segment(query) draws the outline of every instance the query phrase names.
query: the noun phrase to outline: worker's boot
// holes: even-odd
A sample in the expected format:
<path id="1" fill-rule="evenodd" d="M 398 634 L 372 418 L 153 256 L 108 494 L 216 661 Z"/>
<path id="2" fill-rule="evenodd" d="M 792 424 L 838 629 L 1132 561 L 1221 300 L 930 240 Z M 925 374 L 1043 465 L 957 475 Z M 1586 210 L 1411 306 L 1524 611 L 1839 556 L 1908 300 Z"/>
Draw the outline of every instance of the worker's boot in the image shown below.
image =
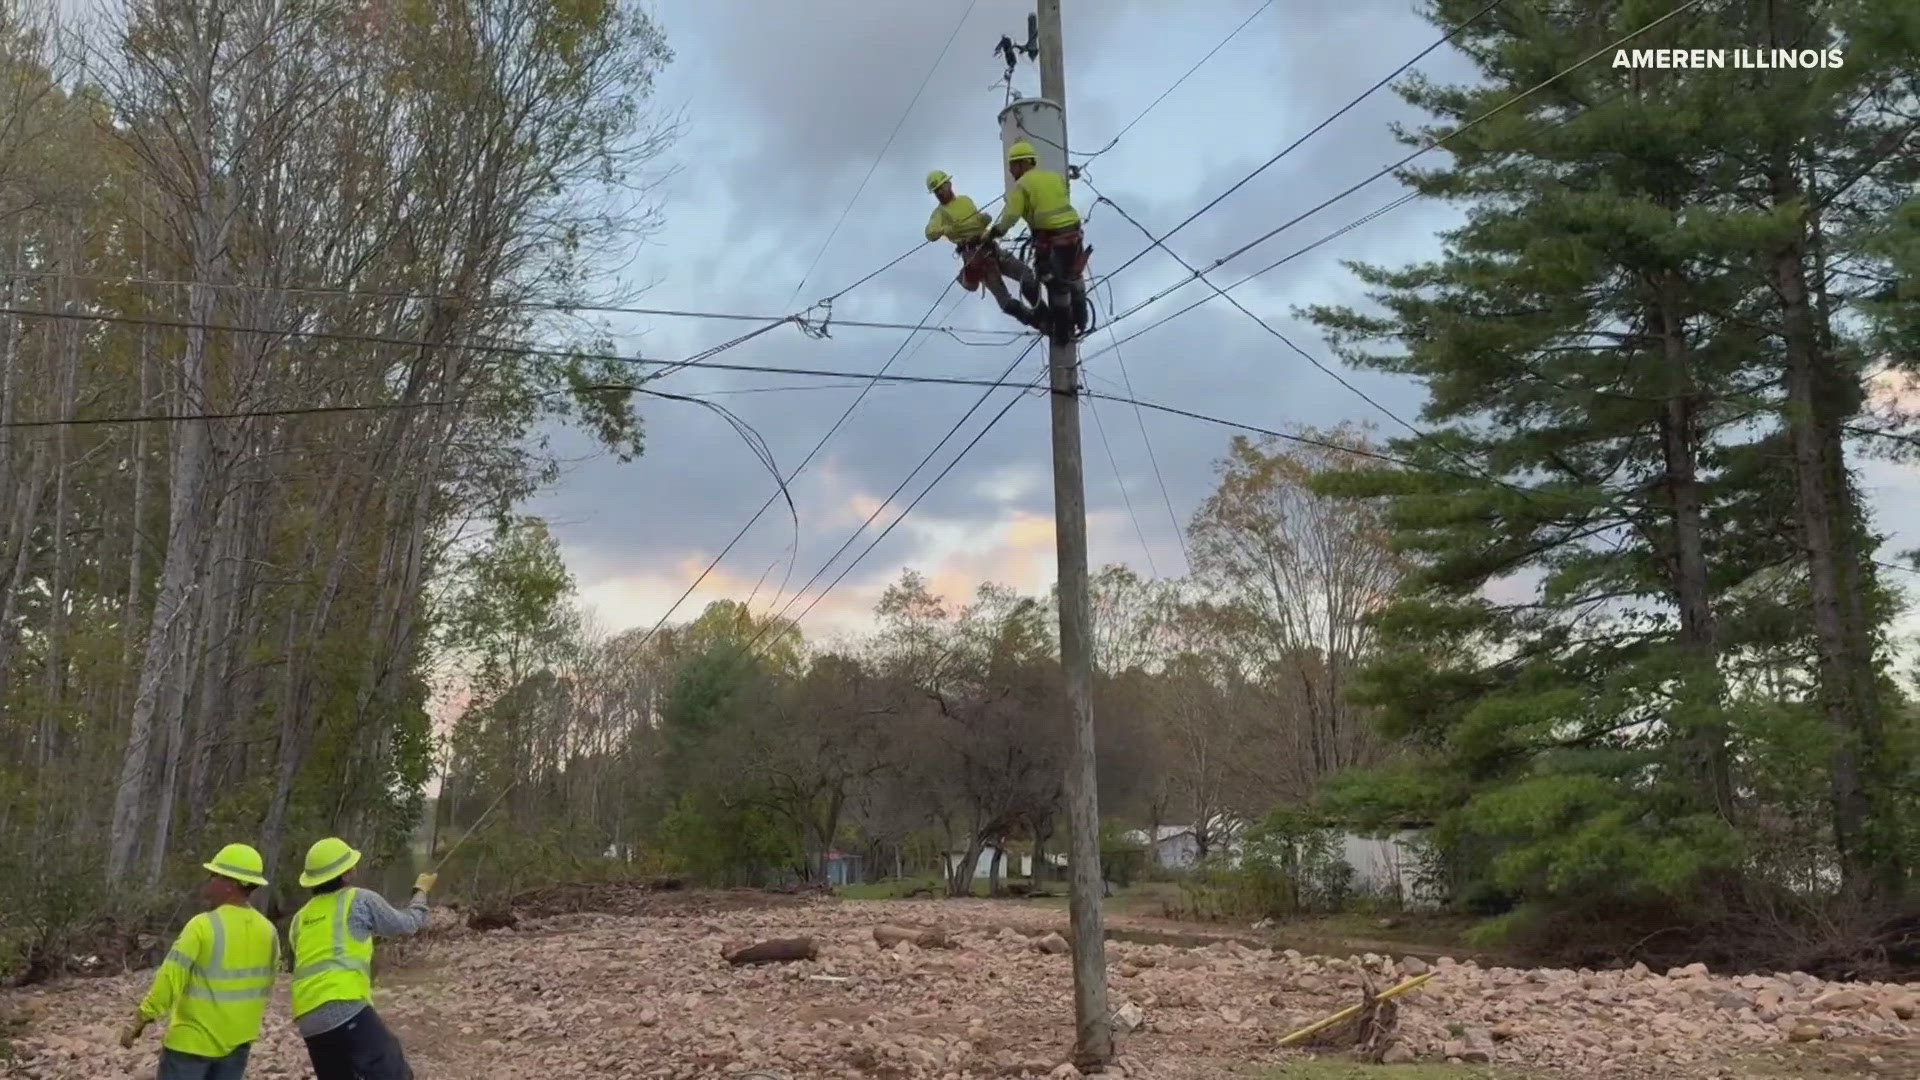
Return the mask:
<path id="1" fill-rule="evenodd" d="M 1072 307 L 1075 325 L 1080 333 L 1084 333 L 1089 329 L 1091 315 L 1090 306 L 1085 288 L 1083 283 L 1076 282 L 1073 289 Z"/>
<path id="2" fill-rule="evenodd" d="M 1003 295 L 999 298 L 1001 310 L 1024 325 L 1037 329 L 1044 329 L 1045 319 L 1026 304 L 1009 296 Z"/>

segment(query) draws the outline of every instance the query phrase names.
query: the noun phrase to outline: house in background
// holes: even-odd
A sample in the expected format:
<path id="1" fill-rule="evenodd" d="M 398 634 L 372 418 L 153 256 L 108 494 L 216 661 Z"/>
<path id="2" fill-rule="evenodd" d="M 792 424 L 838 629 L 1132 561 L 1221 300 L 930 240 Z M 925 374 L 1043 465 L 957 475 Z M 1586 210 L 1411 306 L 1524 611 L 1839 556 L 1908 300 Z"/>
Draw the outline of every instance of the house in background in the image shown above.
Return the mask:
<path id="1" fill-rule="evenodd" d="M 1130 844 L 1149 851 L 1153 866 L 1168 870 L 1190 870 L 1199 862 L 1199 851 L 1197 839 L 1191 826 L 1179 825 L 1163 825 L 1158 827 L 1156 835 L 1150 843 L 1147 830 L 1134 830 L 1124 835 L 1124 839 Z"/>
<path id="2" fill-rule="evenodd" d="M 1127 843 L 1144 851 L 1150 851 L 1153 862 L 1160 869 L 1182 871 L 1195 868 L 1201 860 L 1198 837 L 1193 825 L 1159 825 L 1151 843 L 1146 830 L 1134 830 L 1122 835 Z M 1237 838 L 1247 829 L 1247 822 L 1222 815 L 1212 819 L 1208 856 L 1223 859 L 1230 865 L 1238 865 Z"/>
<path id="3" fill-rule="evenodd" d="M 1426 831 L 1422 828 L 1404 827 L 1383 837 L 1365 836 L 1350 832 L 1341 834 L 1341 857 L 1353 869 L 1355 888 L 1370 895 L 1395 898 L 1410 907 L 1436 907 L 1446 902 L 1445 890 L 1427 878 L 1421 846 Z"/>
<path id="4" fill-rule="evenodd" d="M 1032 877 L 1033 859 L 1031 855 L 1021 855 L 1007 850 L 1001 862 L 1001 877 L 1005 879 Z M 981 850 L 976 860 L 974 876 L 978 880 L 985 881 L 990 879 L 996 848 L 990 845 Z M 949 851 L 943 856 L 944 870 L 949 881 L 954 877 L 966 856 L 966 851 Z M 1049 853 L 1044 858 L 1046 876 L 1058 877 L 1068 862 L 1064 855 Z"/>
<path id="5" fill-rule="evenodd" d="M 846 853 L 836 849 L 827 852 L 823 861 L 826 883 L 832 886 L 839 887 L 854 884 L 861 880 L 861 865 L 864 859 L 860 856 Z"/>

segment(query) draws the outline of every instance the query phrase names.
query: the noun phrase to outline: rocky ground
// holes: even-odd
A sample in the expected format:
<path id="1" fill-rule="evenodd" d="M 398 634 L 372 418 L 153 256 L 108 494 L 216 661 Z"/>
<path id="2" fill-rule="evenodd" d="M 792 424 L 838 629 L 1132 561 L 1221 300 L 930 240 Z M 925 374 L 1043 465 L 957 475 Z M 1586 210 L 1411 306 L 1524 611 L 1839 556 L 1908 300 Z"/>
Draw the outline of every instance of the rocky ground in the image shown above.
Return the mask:
<path id="1" fill-rule="evenodd" d="M 675 893 L 613 904 L 591 896 L 543 906 L 512 928 L 475 933 L 445 912 L 428 938 L 389 952 L 376 1004 L 404 1039 L 418 1075 L 486 1080 L 563 1077 L 749 1077 L 758 1069 L 779 1078 L 859 1076 L 903 1080 L 1075 1075 L 1062 1066 L 1070 1037 L 1070 980 L 1062 911 L 1011 902 L 850 902 Z M 1492 1061 L 1526 1077 L 1710 1078 L 1811 1075 L 1920 1076 L 1920 985 L 1829 985 L 1805 976 L 1716 978 L 1703 970 L 1582 972 L 1488 968 L 1440 959 L 1426 987 L 1403 999 L 1389 1061 Z M 1251 1075 L 1301 1058 L 1301 1052 L 1274 1048 L 1281 1035 L 1357 1000 L 1363 979 L 1380 988 L 1430 966 L 1417 958 L 1305 956 L 1223 938 L 1203 947 L 1110 942 L 1112 1003 L 1132 1032 L 1122 1037 L 1121 1075 L 1179 1080 Z M 0 994 L 0 1019 L 11 1015 L 12 1060 L 0 1055 L 0 1075 L 30 1079 L 150 1077 L 159 1038 L 151 1031 L 133 1051 L 119 1049 L 114 1032 L 145 988 L 145 974 L 74 980 Z M 284 981 L 248 1076 L 310 1076 L 286 1013 Z M 810 936 L 821 950 L 817 961 L 733 968 L 722 955 L 749 941 Z M 885 925 L 945 929 L 952 948 L 881 947 L 873 930 Z"/>

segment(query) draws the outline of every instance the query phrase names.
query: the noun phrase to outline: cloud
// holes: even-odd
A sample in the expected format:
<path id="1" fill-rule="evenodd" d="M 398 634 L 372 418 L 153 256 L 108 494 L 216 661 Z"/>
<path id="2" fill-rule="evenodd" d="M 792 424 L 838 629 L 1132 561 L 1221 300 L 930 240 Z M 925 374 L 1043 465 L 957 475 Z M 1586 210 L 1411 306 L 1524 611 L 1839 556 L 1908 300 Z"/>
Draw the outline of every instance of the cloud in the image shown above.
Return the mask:
<path id="1" fill-rule="evenodd" d="M 936 166 L 983 202 L 1001 189 L 994 40 L 1023 33 L 1028 0 L 979 0 L 889 144 L 893 129 L 960 18 L 960 5 L 717 2 L 671 4 L 660 15 L 678 58 L 660 83 L 660 105 L 684 110 L 686 134 L 671 156 L 682 170 L 664 187 L 666 226 L 628 271 L 653 306 L 777 315 L 842 289 L 907 250 L 913 255 L 835 302 L 837 318 L 900 321 L 997 329 L 1006 325 L 989 299 L 952 289 L 952 252 L 919 242 L 930 204 L 920 181 Z M 1439 35 L 1402 0 L 1292 0 L 1272 6 L 1089 167 L 1075 198 L 1087 214 L 1096 275 L 1149 252 L 1112 281 L 1112 307 L 1124 309 L 1175 286 L 1189 275 L 1109 206 L 1094 205 L 1096 188 L 1157 234 L 1171 229 Z M 646 403 L 647 454 L 622 466 L 570 431 L 553 435 L 569 469 L 530 509 L 551 518 L 584 590 L 611 626 L 650 624 L 777 488 L 727 425 L 694 405 Z M 793 509 L 777 498 L 677 617 L 720 595 L 745 597 L 772 565 L 760 595 L 801 586 L 897 486 L 902 493 L 821 580 L 830 581 L 1017 393 L 960 386 L 874 387 L 791 486 Z M 860 624 L 883 587 L 910 565 L 965 595 L 984 577 L 1041 590 L 1052 582 L 1050 438 L 1045 396 L 1022 399 L 808 617 L 808 633 Z M 1085 364 L 1091 387 L 1268 428 L 1375 420 L 1385 436 L 1399 426 L 1227 304 L 1217 299 Z M 1206 498 L 1231 428 L 1109 402 L 1091 402 L 1081 418 L 1091 560 L 1184 571 L 1177 529 Z M 1072 145 L 1097 150 L 1254 10 L 1259 0 L 1171 5 L 1135 1 L 1069 5 L 1067 73 Z M 1168 242 L 1189 263 L 1204 267 L 1405 154 L 1388 125 L 1425 119 L 1382 90 L 1234 192 Z M 1366 302 L 1342 259 L 1401 265 L 1438 254 L 1437 231 L 1459 220 L 1458 208 L 1421 201 L 1403 207 L 1282 266 L 1233 294 L 1303 350 L 1400 417 L 1416 420 L 1424 393 L 1408 380 L 1340 367 L 1316 330 L 1291 314 L 1300 304 Z M 996 379 L 1017 352 L 927 335 L 839 326 L 823 341 L 783 327 L 719 356 L 730 364 Z M 805 376 L 690 369 L 666 377 L 661 388 L 717 397 L 765 437 L 785 473 L 798 467 L 861 392 Z M 1389 177 L 1297 223 L 1209 276 L 1224 286 L 1388 202 L 1403 191 Z M 740 335 L 742 323 L 616 316 L 609 324 L 623 350 L 681 357 Z M 1089 356 L 1209 292 L 1192 283 L 1086 343 Z M 1471 66 L 1444 47 L 1418 66 L 1438 82 L 1463 81 Z M 1881 525 L 1910 532 L 1912 510 L 1883 505 Z M 1038 353 L 1014 370 L 1022 381 L 1041 373 Z M 1026 66 L 1015 77 L 1025 93 L 1037 89 Z"/>

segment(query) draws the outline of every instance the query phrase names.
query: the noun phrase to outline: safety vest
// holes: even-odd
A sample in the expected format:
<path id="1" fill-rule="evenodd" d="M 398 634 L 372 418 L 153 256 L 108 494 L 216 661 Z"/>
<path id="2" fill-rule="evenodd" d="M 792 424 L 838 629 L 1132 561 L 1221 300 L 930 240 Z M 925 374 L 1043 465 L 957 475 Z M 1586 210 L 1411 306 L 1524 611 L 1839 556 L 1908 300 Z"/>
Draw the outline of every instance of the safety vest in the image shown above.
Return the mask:
<path id="1" fill-rule="evenodd" d="M 1025 172 L 1009 189 L 1004 209 L 996 224 L 1003 232 L 1018 220 L 1025 220 L 1030 229 L 1049 231 L 1066 229 L 1081 224 L 1081 219 L 1071 204 L 1068 180 L 1061 174 L 1036 168 Z"/>
<path id="2" fill-rule="evenodd" d="M 258 1038 L 274 978 L 278 949 L 277 934 L 272 924 L 253 907 L 225 904 L 193 918 L 204 923 L 201 955 L 186 956 L 176 947 L 165 960 L 186 969 L 187 979 L 172 1008 L 162 1045 L 175 1051 L 217 1059 Z"/>
<path id="3" fill-rule="evenodd" d="M 930 241 L 944 237 L 957 243 L 977 239 L 985 235 L 989 224 L 970 198 L 956 194 L 950 201 L 937 205 L 930 218 L 925 231 L 926 238 Z"/>
<path id="4" fill-rule="evenodd" d="M 297 1018 L 330 1001 L 371 1001 L 372 937 L 360 941 L 349 931 L 348 918 L 356 888 L 344 887 L 333 892 L 316 895 L 305 904 L 296 915 L 289 929 L 293 949 L 292 1012 Z"/>

